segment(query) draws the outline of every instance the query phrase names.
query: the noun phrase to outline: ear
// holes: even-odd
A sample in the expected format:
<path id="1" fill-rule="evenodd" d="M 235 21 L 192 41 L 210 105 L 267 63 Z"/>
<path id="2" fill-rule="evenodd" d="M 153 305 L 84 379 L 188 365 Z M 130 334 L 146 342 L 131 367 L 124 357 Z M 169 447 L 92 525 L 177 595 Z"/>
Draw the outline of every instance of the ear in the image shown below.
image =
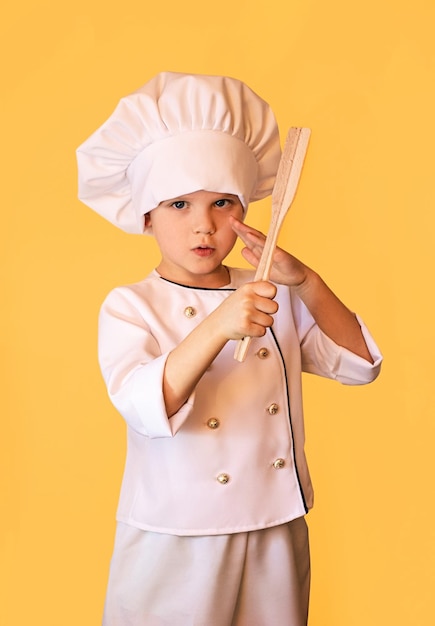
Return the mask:
<path id="1" fill-rule="evenodd" d="M 152 235 L 152 226 L 151 213 L 149 212 L 144 215 L 144 234 L 151 235 Z"/>

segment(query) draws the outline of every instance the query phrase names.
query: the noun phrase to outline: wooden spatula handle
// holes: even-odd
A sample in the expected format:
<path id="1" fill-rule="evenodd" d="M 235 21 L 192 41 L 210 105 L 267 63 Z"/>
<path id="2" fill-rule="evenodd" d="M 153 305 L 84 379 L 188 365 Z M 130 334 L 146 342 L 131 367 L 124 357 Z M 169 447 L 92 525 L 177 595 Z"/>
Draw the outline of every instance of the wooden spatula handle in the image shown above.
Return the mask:
<path id="1" fill-rule="evenodd" d="M 272 213 L 271 222 L 254 280 L 268 280 L 272 263 L 273 255 L 282 223 L 294 198 L 301 173 L 311 131 L 307 128 L 293 128 L 289 130 L 280 163 L 272 195 Z M 251 339 L 247 336 L 238 341 L 235 349 L 234 358 L 240 362 L 244 361 Z"/>

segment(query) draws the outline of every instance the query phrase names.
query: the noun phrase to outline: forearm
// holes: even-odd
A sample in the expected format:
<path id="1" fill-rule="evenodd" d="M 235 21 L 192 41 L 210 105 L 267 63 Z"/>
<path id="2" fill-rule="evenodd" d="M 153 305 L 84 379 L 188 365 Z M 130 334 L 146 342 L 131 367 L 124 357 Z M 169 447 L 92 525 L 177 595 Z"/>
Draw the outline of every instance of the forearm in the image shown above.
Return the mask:
<path id="1" fill-rule="evenodd" d="M 297 294 L 307 307 L 321 330 L 336 343 L 372 363 L 374 363 L 363 337 L 360 326 L 355 316 L 339 299 L 313 270 L 307 268 L 306 276 L 303 282 L 295 288 Z"/>
<path id="2" fill-rule="evenodd" d="M 192 331 L 168 356 L 165 368 L 163 382 L 163 391 L 168 417 L 174 415 L 187 400 L 203 375 L 227 342 L 227 338 L 220 332 L 219 325 L 213 323 L 213 314 Z"/>

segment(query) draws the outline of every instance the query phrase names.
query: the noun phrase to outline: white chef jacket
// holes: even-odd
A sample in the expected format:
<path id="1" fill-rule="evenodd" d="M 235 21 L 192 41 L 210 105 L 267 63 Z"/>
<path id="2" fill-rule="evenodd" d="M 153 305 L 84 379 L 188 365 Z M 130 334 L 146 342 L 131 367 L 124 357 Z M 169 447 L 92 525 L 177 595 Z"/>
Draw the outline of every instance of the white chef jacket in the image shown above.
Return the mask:
<path id="1" fill-rule="evenodd" d="M 163 372 L 169 352 L 239 286 L 254 278 L 252 270 L 230 269 L 231 284 L 219 289 L 186 287 L 163 279 L 155 270 L 141 282 L 114 289 L 102 305 L 99 323 L 99 360 L 110 398 L 127 423 L 127 455 L 117 514 L 117 520 L 146 530 L 179 535 L 216 535 L 255 530 L 282 524 L 305 514 L 313 503 L 313 492 L 304 452 L 304 433 L 301 380 L 302 371 L 335 379 L 345 384 L 355 385 L 370 383 L 378 375 L 382 358 L 376 345 L 363 323 L 359 320 L 366 343 L 373 359 L 373 364 L 337 345 L 320 330 L 302 301 L 287 286 L 277 285 L 276 301 L 280 304 L 272 327 L 263 338 L 254 338 L 244 363 L 234 360 L 235 341 L 229 341 L 203 376 L 188 400 L 172 418 L 167 417 L 162 389 Z"/>

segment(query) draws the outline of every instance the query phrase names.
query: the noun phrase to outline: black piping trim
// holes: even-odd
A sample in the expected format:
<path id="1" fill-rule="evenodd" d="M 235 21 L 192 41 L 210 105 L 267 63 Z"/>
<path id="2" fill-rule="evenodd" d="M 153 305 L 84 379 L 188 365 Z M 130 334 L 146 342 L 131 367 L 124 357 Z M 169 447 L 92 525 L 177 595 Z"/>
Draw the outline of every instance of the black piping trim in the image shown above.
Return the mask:
<path id="1" fill-rule="evenodd" d="M 277 348 L 281 357 L 285 375 L 287 395 L 287 400 L 289 415 L 290 426 L 292 437 L 293 458 L 294 460 L 296 475 L 298 482 L 300 492 L 305 510 L 307 514 L 309 509 L 308 509 L 305 498 L 301 483 L 296 460 L 295 440 L 293 430 L 291 413 L 290 406 L 289 389 L 287 371 L 285 361 L 280 347 L 277 339 L 272 328 L 269 329 L 274 340 Z"/>
<path id="2" fill-rule="evenodd" d="M 172 281 L 161 276 L 159 276 L 160 279 L 164 281 L 184 288 L 189 289 L 199 290 L 206 291 L 236 291 L 236 289 L 234 288 L 212 288 L 202 287 L 192 286 L 186 285 Z"/>

